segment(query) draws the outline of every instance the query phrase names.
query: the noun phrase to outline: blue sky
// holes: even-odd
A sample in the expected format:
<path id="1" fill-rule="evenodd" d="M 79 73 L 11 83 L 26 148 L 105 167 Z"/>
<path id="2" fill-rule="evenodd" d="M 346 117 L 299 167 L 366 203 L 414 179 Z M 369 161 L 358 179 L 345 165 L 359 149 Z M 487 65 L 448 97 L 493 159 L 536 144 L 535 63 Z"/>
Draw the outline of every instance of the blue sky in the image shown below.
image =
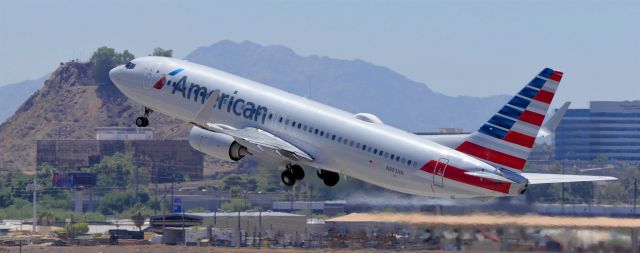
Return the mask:
<path id="1" fill-rule="evenodd" d="M 206 46 L 223 39 L 238 41 L 249 40 L 265 45 L 284 45 L 303 55 L 320 55 L 343 59 L 360 59 L 390 68 L 414 80 L 425 83 L 434 90 L 449 95 L 483 96 L 514 93 L 540 69 L 548 66 L 565 71 L 565 76 L 555 104 L 569 100 L 579 107 L 591 100 L 640 100 L 640 1 L 409 1 L 161 1 L 153 0 L 131 1 L 21 1 L 4 1 L 0 13 L 0 85 L 36 78 L 53 70 L 59 62 L 75 58 L 88 59 L 95 48 L 105 45 L 121 50 L 128 49 L 139 56 L 148 54 L 156 46 L 174 49 L 176 56 L 181 58 L 199 46 Z"/>

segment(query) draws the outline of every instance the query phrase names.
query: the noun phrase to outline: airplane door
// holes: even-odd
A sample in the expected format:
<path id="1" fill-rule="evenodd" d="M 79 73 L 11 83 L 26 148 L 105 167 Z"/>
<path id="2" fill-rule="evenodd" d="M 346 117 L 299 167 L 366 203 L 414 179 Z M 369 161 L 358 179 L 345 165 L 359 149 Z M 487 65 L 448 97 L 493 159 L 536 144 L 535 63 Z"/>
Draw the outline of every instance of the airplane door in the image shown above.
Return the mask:
<path id="1" fill-rule="evenodd" d="M 440 158 L 435 165 L 433 177 L 433 185 L 436 186 L 440 187 L 444 187 L 444 177 L 449 160 L 445 158 Z"/>
<path id="2" fill-rule="evenodd" d="M 160 64 L 160 63 L 155 62 L 150 64 L 145 69 L 145 80 L 143 83 L 143 88 L 148 89 L 149 89 L 159 80 L 161 75 L 159 70 Z"/>

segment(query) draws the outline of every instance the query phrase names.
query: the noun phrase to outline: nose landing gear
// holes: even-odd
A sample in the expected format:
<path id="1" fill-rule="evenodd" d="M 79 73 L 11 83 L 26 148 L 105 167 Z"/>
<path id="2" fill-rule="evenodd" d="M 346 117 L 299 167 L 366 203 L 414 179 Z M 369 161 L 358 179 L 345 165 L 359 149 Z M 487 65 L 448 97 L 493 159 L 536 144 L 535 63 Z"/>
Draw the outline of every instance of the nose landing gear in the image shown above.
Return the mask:
<path id="1" fill-rule="evenodd" d="M 135 123 L 137 127 L 146 127 L 149 125 L 149 121 L 148 118 L 149 114 L 153 112 L 153 110 L 149 108 L 145 107 L 144 108 L 144 112 L 143 116 L 137 118 Z"/>
<path id="2" fill-rule="evenodd" d="M 281 179 L 284 184 L 288 186 L 292 186 L 295 184 L 296 180 L 301 180 L 303 179 L 305 175 L 304 171 L 302 167 L 298 165 L 287 165 L 285 170 L 281 173 Z"/>

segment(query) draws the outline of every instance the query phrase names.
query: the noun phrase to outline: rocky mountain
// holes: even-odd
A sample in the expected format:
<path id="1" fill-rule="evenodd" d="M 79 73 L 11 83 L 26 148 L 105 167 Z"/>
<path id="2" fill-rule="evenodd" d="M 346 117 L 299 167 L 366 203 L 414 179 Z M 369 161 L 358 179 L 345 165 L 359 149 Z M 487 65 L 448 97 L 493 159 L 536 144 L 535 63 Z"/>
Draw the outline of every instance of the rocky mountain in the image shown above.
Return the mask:
<path id="1" fill-rule="evenodd" d="M 0 127 L 0 166 L 30 171 L 34 170 L 36 154 L 36 140 L 43 139 L 95 139 L 95 127 L 102 126 L 131 126 L 140 113 L 140 107 L 132 103 L 111 83 L 97 83 L 91 75 L 91 63 L 68 62 L 61 66 L 44 82 L 44 86 L 29 97 L 17 110 L 14 115 L 7 119 Z M 179 121 L 160 114 L 151 114 L 150 119 L 154 123 L 156 135 L 162 138 L 177 138 L 187 136 L 189 125 Z"/>
<path id="2" fill-rule="evenodd" d="M 201 47 L 189 54 L 185 59 L 220 69 L 286 90 L 353 112 L 370 112 L 376 114 L 388 124 L 414 131 L 427 131 L 439 127 L 462 127 L 466 129 L 474 129 L 495 112 L 507 98 L 503 96 L 484 98 L 460 97 L 449 97 L 430 90 L 425 84 L 412 81 L 389 69 L 358 60 L 342 60 L 316 56 L 303 57 L 282 46 L 262 46 L 249 42 L 236 43 L 229 41 L 222 41 L 207 47 Z M 95 126 L 133 126 L 134 119 L 140 115 L 140 107 L 129 100 L 111 83 L 99 83 L 93 78 L 90 63 L 68 62 L 57 68 L 44 83 L 43 87 L 31 95 L 0 127 L 0 166 L 30 171 L 35 167 L 36 139 L 95 139 Z M 185 138 L 190 128 L 189 124 L 154 112 L 150 117 L 157 138 Z"/>
<path id="3" fill-rule="evenodd" d="M 413 81 L 385 67 L 379 66 L 360 60 L 345 60 L 316 56 L 302 57 L 285 46 L 263 46 L 247 41 L 240 43 L 229 41 L 221 41 L 207 47 L 200 47 L 185 57 L 184 59 L 222 70 L 287 91 L 316 100 L 353 113 L 368 112 L 376 115 L 387 124 L 414 132 L 432 131 L 441 127 L 454 127 L 475 130 L 502 106 L 508 100 L 508 96 L 494 96 L 481 98 L 464 96 L 454 97 L 444 95 L 433 91 L 425 84 Z"/>
<path id="4" fill-rule="evenodd" d="M 6 120 L 9 117 L 14 114 L 15 110 L 32 94 L 43 86 L 45 80 L 47 79 L 48 75 L 42 77 L 35 80 L 27 80 L 17 83 L 0 86 L 0 124 Z"/>

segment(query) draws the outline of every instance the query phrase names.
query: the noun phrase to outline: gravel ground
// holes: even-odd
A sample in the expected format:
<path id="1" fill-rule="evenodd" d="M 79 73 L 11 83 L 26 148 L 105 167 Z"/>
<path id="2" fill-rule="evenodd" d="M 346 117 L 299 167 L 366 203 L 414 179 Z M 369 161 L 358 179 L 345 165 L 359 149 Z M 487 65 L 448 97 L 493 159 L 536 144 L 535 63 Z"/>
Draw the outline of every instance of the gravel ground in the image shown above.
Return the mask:
<path id="1" fill-rule="evenodd" d="M 207 247 L 189 247 L 179 246 L 157 245 L 140 245 L 136 246 L 74 246 L 64 247 L 42 246 L 27 246 L 23 247 L 21 252 L 26 253 L 38 252 L 57 253 L 144 253 L 198 253 L 219 252 L 242 253 L 246 252 L 282 253 L 292 253 L 296 252 L 315 253 L 333 252 L 337 253 L 342 252 L 359 252 L 363 253 L 380 252 L 397 252 L 392 250 L 375 250 L 371 249 L 361 250 L 338 250 L 326 249 L 310 250 L 295 248 L 297 249 L 256 249 Z M 15 253 L 20 252 L 19 247 L 0 247 L 0 253 Z M 413 252 L 443 252 L 441 251 L 410 251 Z"/>

